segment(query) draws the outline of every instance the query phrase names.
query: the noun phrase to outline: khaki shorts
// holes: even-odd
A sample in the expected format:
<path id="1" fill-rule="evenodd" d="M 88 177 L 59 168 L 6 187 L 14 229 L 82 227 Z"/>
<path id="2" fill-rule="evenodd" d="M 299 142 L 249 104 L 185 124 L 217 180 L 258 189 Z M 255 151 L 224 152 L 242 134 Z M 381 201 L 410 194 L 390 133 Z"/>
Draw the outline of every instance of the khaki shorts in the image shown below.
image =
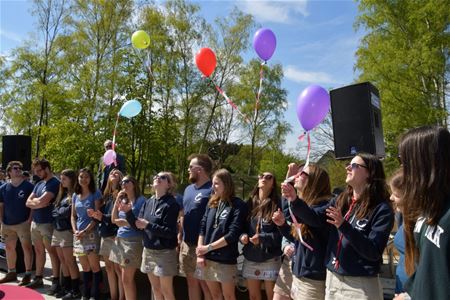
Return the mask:
<path id="1" fill-rule="evenodd" d="M 284 257 L 279 273 L 274 289 L 274 293 L 290 298 L 291 287 L 293 279 L 291 263 L 291 259 Z"/>
<path id="2" fill-rule="evenodd" d="M 237 278 L 237 264 L 224 264 L 213 261 L 205 259 L 206 266 L 202 268 L 197 267 L 196 271 L 194 276 L 201 280 L 221 282 L 236 282 Z"/>
<path id="3" fill-rule="evenodd" d="M 299 278 L 297 276 L 293 276 L 293 279 L 291 291 L 291 295 L 292 299 L 297 300 L 325 300 L 325 280 L 314 280 L 307 278 L 303 277 Z"/>
<path id="4" fill-rule="evenodd" d="M 180 273 L 185 274 L 194 274 L 197 266 L 197 257 L 195 252 L 196 250 L 196 245 L 189 245 L 183 241 L 180 246 L 180 252 L 179 256 L 180 266 Z"/>
<path id="5" fill-rule="evenodd" d="M 84 235 L 80 240 L 74 238 L 73 246 L 74 248 L 74 256 L 84 256 L 93 253 L 98 254 L 100 246 L 100 238 L 96 230 L 94 230 L 89 233 Z"/>
<path id="6" fill-rule="evenodd" d="M 383 296 L 382 287 L 378 277 L 345 276 L 339 275 L 328 270 L 327 269 L 326 284 L 326 295 L 325 299 L 336 300 L 352 299 L 371 300 L 382 300 Z"/>
<path id="7" fill-rule="evenodd" d="M 158 277 L 165 276 L 176 276 L 178 273 L 178 268 L 177 257 L 178 259 L 177 250 L 173 249 L 156 250 L 152 249 L 144 248 L 142 256 L 141 272 L 146 273 L 151 273 Z"/>
<path id="8" fill-rule="evenodd" d="M 73 247 L 73 241 L 74 239 L 72 230 L 67 230 L 61 231 L 53 230 L 53 234 L 51 242 L 51 246 L 59 247 L 63 248 L 68 247 Z"/>
<path id="9" fill-rule="evenodd" d="M 99 255 L 103 256 L 104 259 L 106 257 L 109 261 L 109 257 L 116 247 L 115 240 L 115 236 L 113 236 L 109 237 L 101 238 L 101 243 L 100 248 Z"/>
<path id="10" fill-rule="evenodd" d="M 24 222 L 19 224 L 14 225 L 10 225 L 2 224 L 1 227 L 1 234 L 5 242 L 14 241 L 16 241 L 18 237 L 21 243 L 27 243 L 31 244 L 31 240 L 30 223 L 27 221 Z"/>
<path id="11" fill-rule="evenodd" d="M 142 236 L 138 236 L 140 237 L 124 238 L 117 237 L 116 240 L 115 246 L 112 250 L 109 256 L 109 260 L 120 265 L 121 267 L 125 267 L 138 268 L 141 266 L 142 252 L 143 248 L 142 241 Z"/>
<path id="12" fill-rule="evenodd" d="M 50 223 L 35 223 L 34 220 L 31 224 L 31 238 L 33 242 L 36 241 L 42 241 L 46 242 L 51 243 L 53 232 L 53 225 Z"/>
<path id="13" fill-rule="evenodd" d="M 244 259 L 242 270 L 242 276 L 247 279 L 249 279 L 275 281 L 277 280 L 279 271 L 281 266 L 281 257 L 277 257 L 263 262 L 255 262 Z"/>

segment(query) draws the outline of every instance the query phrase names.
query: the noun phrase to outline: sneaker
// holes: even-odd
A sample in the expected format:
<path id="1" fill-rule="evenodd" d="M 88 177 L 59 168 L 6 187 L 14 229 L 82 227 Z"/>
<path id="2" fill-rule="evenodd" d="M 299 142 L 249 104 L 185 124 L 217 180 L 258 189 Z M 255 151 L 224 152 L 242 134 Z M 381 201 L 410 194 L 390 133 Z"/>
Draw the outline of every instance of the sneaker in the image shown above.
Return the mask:
<path id="1" fill-rule="evenodd" d="M 24 276 L 21 281 L 18 285 L 21 286 L 25 286 L 31 282 L 31 274 L 28 274 L 24 275 Z"/>
<path id="2" fill-rule="evenodd" d="M 61 299 L 64 300 L 68 300 L 79 299 L 81 295 L 80 294 L 79 292 L 70 291 L 64 295 Z M 84 298 L 87 299 L 87 298 L 88 297 Z"/>
<path id="3" fill-rule="evenodd" d="M 70 292 L 70 291 L 67 290 L 63 288 L 60 288 L 55 294 L 54 296 L 57 298 L 61 298 Z"/>
<path id="4" fill-rule="evenodd" d="M 32 289 L 42 287 L 44 286 L 42 277 L 34 277 L 34 278 L 29 284 L 25 285 L 25 287 L 32 288 Z"/>
<path id="5" fill-rule="evenodd" d="M 10 282 L 16 281 L 17 279 L 17 273 L 15 272 L 9 272 L 1 279 L 0 280 L 0 284 Z"/>
<path id="6" fill-rule="evenodd" d="M 47 295 L 54 295 L 58 293 L 60 291 L 61 287 L 59 283 L 59 278 L 53 278 L 52 280 L 52 284 L 50 288 L 47 292 Z"/>

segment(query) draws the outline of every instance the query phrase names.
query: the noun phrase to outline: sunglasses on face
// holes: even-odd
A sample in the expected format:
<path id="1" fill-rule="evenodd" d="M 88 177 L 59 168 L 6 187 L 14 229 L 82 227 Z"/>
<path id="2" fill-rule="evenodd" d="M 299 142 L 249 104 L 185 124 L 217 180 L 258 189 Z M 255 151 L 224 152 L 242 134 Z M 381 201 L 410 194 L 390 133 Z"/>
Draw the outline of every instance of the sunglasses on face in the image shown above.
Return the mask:
<path id="1" fill-rule="evenodd" d="M 309 177 L 309 174 L 307 172 L 303 171 L 300 173 L 300 176 L 307 177 Z"/>
<path id="2" fill-rule="evenodd" d="M 269 174 L 262 174 L 258 175 L 259 180 L 260 179 L 271 180 L 273 177 L 273 175 Z"/>
<path id="3" fill-rule="evenodd" d="M 132 181 L 128 179 L 125 179 L 121 181 L 121 184 L 124 185 Z"/>
<path id="4" fill-rule="evenodd" d="M 367 166 L 356 163 L 350 163 L 352 164 L 348 164 L 347 167 L 347 168 L 351 168 L 353 170 L 360 168 L 366 168 L 367 170 Z"/>
<path id="5" fill-rule="evenodd" d="M 15 166 L 11 168 L 14 170 L 22 170 L 22 168 L 18 166 Z"/>
<path id="6" fill-rule="evenodd" d="M 168 180 L 168 176 L 166 175 L 155 175 L 153 178 L 154 180 L 159 179 L 164 180 Z"/>

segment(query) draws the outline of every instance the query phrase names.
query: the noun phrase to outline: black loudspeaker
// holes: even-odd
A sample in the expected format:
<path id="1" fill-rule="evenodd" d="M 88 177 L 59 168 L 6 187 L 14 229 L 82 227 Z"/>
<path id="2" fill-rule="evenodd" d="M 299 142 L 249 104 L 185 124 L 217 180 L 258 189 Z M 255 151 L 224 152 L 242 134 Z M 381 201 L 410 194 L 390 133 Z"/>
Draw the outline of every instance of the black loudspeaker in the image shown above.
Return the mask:
<path id="1" fill-rule="evenodd" d="M 364 152 L 373 154 L 379 157 L 384 157 L 385 153 L 382 124 L 379 93 L 375 86 L 368 82 L 366 82 L 335 89 L 330 91 L 335 153 L 336 159 L 343 159 L 352 157 L 358 152 Z"/>
<path id="2" fill-rule="evenodd" d="M 18 161 L 22 162 L 24 170 L 31 170 L 31 136 L 19 135 L 6 135 L 2 137 L 2 166 L 5 170 L 8 162 L 13 161 Z"/>

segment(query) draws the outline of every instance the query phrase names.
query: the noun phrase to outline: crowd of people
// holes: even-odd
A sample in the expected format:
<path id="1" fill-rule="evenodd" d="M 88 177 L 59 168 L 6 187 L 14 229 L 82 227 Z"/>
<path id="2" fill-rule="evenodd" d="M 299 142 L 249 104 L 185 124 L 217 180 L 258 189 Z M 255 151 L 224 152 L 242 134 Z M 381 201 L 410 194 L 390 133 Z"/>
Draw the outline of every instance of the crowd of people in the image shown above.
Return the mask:
<path id="1" fill-rule="evenodd" d="M 245 278 L 250 300 L 260 300 L 265 295 L 267 299 L 383 299 L 383 290 L 379 277 L 384 252 L 396 219 L 398 228 L 393 241 L 400 254 L 396 275 L 397 281 L 395 299 L 450 299 L 450 134 L 447 129 L 431 126 L 410 129 L 402 136 L 399 146 L 400 168 L 386 181 L 382 160 L 372 154 L 358 153 L 346 167 L 346 187 L 340 194 L 332 193 L 329 176 L 323 167 L 312 163 L 307 165 L 289 164 L 286 179 L 280 185 L 271 171 L 262 172 L 255 187 L 246 201 L 236 197 L 232 175 L 225 169 L 213 170 L 213 161 L 206 154 L 194 154 L 189 157 L 189 182 L 181 201 L 176 197 L 177 181 L 172 172 L 160 171 L 153 177 L 151 198 L 145 198 L 135 177 L 125 174 L 124 165 L 116 162 L 109 166 L 100 165 L 98 183 L 90 169 L 60 171 L 59 179 L 54 175 L 50 163 L 44 159 L 35 159 L 32 165 L 33 172 L 41 180 L 34 185 L 24 178 L 20 161 L 9 162 L 6 171 L 7 179 L 0 188 L 0 207 L 1 233 L 6 245 L 8 272 L 0 283 L 17 281 L 15 243 L 20 240 L 24 253 L 25 273 L 18 285 L 35 288 L 44 286 L 42 279 L 47 251 L 52 267 L 52 285 L 47 292 L 63 299 L 99 299 L 103 281 L 100 260 L 104 261 L 111 299 L 137 299 L 137 290 L 134 278 L 137 270 L 147 274 L 154 299 L 175 300 L 173 277 L 179 274 L 186 276 L 189 299 L 236 299 L 237 261 L 241 251 L 244 258 L 241 275 Z M 33 244 L 36 270 L 32 275 Z M 108 140 L 105 149 L 112 146 Z"/>

